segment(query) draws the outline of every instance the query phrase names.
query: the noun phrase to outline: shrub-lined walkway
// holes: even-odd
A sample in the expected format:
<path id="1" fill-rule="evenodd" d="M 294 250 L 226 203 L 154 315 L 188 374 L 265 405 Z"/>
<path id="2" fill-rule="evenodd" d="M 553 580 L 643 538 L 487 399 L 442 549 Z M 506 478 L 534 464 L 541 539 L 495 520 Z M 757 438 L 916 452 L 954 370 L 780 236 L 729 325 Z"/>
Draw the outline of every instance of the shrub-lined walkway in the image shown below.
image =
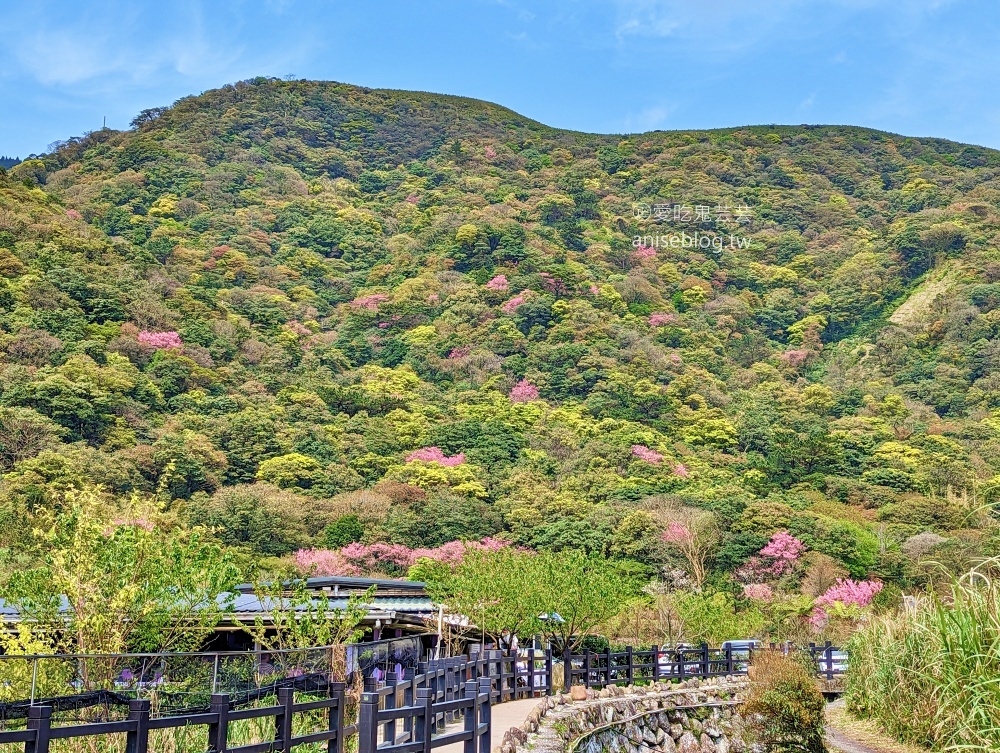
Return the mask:
<path id="1" fill-rule="evenodd" d="M 854 719 L 848 713 L 843 700 L 837 700 L 827 706 L 827 742 L 831 749 L 848 753 L 927 753 L 927 749 L 898 742 L 880 732 L 873 723 Z"/>

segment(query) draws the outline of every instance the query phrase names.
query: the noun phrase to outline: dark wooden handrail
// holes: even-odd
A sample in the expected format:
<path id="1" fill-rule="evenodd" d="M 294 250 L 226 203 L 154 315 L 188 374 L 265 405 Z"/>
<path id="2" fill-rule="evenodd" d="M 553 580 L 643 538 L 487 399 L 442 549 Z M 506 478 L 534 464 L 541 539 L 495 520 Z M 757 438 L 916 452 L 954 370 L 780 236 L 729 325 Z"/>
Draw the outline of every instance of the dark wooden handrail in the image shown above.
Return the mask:
<path id="1" fill-rule="evenodd" d="M 366 681 L 356 724 L 345 724 L 346 685 L 330 681 L 324 699 L 295 702 L 293 688 L 278 688 L 274 706 L 237 709 L 228 694 L 213 694 L 210 711 L 150 719 L 150 700 L 130 700 L 127 719 L 53 727 L 51 706 L 30 706 L 25 730 L 0 731 L 0 744 L 23 744 L 25 753 L 49 753 L 51 740 L 126 734 L 126 753 L 150 753 L 150 731 L 192 726 L 208 727 L 209 753 L 289 753 L 294 745 L 326 741 L 328 753 L 344 753 L 347 738 L 358 735 L 358 753 L 428 753 L 447 744 L 463 742 L 463 753 L 491 753 L 491 707 L 494 703 L 555 693 L 553 653 L 531 650 L 522 656 L 515 652 L 488 651 L 462 657 L 434 660 L 404 671 L 401 677 L 389 672 L 383 682 Z M 703 644 L 697 647 L 683 646 L 596 652 L 562 653 L 565 690 L 576 683 L 589 688 L 614 685 L 746 674 L 752 655 L 751 649 L 734 650 L 731 645 L 716 649 Z M 230 722 L 273 717 L 274 739 L 242 746 L 229 744 Z M 829 643 L 808 646 L 820 677 L 831 680 L 845 672 L 846 653 Z M 326 728 L 297 736 L 292 735 L 294 715 L 326 708 Z M 462 721 L 462 729 L 446 731 L 447 723 Z"/>

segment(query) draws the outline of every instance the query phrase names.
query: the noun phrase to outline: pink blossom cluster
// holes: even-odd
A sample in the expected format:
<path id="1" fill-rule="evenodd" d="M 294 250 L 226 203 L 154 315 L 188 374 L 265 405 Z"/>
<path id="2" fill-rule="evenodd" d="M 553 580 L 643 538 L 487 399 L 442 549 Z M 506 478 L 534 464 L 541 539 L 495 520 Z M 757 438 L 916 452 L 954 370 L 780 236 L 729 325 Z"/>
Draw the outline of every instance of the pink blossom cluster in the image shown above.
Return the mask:
<path id="1" fill-rule="evenodd" d="M 77 220 L 82 219 L 82 215 L 78 211 L 74 209 L 67 209 L 65 212 L 65 216 L 71 219 L 75 219 Z"/>
<path id="2" fill-rule="evenodd" d="M 509 394 L 509 399 L 515 403 L 521 403 L 530 402 L 539 399 L 539 391 L 537 387 L 525 379 L 521 379 L 514 386 Z"/>
<path id="3" fill-rule="evenodd" d="M 640 459 L 655 465 L 661 464 L 665 456 L 651 449 L 644 445 L 637 445 L 631 445 L 631 451 L 632 455 Z"/>
<path id="4" fill-rule="evenodd" d="M 785 352 L 779 355 L 779 360 L 784 364 L 793 367 L 798 367 L 804 364 L 810 355 L 810 351 L 802 349 L 792 349 Z"/>
<path id="5" fill-rule="evenodd" d="M 363 309 L 371 311 L 376 311 L 380 304 L 389 300 L 389 296 L 385 294 L 375 293 L 362 296 L 351 302 L 351 307 L 355 309 Z"/>
<path id="6" fill-rule="evenodd" d="M 497 551 L 509 546 L 509 542 L 490 537 L 477 541 L 452 541 L 435 548 L 412 548 L 404 545 L 381 542 L 370 544 L 352 543 L 338 550 L 310 549 L 301 549 L 294 555 L 295 565 L 300 571 L 320 575 L 357 575 L 390 569 L 401 570 L 409 568 L 422 558 L 426 558 L 451 565 L 458 564 L 469 551 Z"/>
<path id="7" fill-rule="evenodd" d="M 447 456 L 437 445 L 416 450 L 410 453 L 406 458 L 406 462 L 418 461 L 438 463 L 443 466 L 451 467 L 462 465 L 465 461 L 465 457 L 464 453 L 459 453 L 453 456 Z"/>
<path id="8" fill-rule="evenodd" d="M 540 275 L 542 282 L 544 288 L 550 292 L 559 294 L 566 293 L 568 289 L 563 280 L 554 277 L 549 273 L 543 271 Z"/>
<path id="9" fill-rule="evenodd" d="M 599 295 L 600 291 L 599 287 L 593 284 L 589 286 L 589 291 L 591 295 Z"/>
<path id="10" fill-rule="evenodd" d="M 771 601 L 774 597 L 774 592 L 770 585 L 759 583 L 748 584 L 743 587 L 745 597 L 753 600 L 764 601 Z"/>
<path id="11" fill-rule="evenodd" d="M 689 478 L 690 474 L 689 470 L 685 465 L 681 463 L 676 463 L 673 468 L 673 473 L 679 477 L 684 478 Z"/>
<path id="12" fill-rule="evenodd" d="M 649 315 L 648 320 L 649 325 L 653 327 L 657 327 L 672 323 L 676 321 L 676 316 L 671 313 L 654 313 Z"/>
<path id="13" fill-rule="evenodd" d="M 828 606 L 838 602 L 846 606 L 855 605 L 859 607 L 867 607 L 883 588 L 883 583 L 879 581 L 856 581 L 849 579 L 838 579 L 837 583 L 817 598 L 814 604 L 820 606 Z"/>
<path id="14" fill-rule="evenodd" d="M 406 203 L 417 204 L 419 200 L 416 194 L 409 194 L 405 199 Z"/>
<path id="15" fill-rule="evenodd" d="M 488 281 L 485 285 L 486 288 L 493 291 L 506 292 L 509 288 L 509 282 L 505 274 L 498 274 Z"/>
<path id="16" fill-rule="evenodd" d="M 153 349 L 159 349 L 182 348 L 182 342 L 177 331 L 154 332 L 143 330 L 137 334 L 137 339 L 140 344 Z"/>
<path id="17" fill-rule="evenodd" d="M 484 155 L 487 160 L 492 162 L 497 156 L 497 153 L 491 146 L 487 145 L 484 150 Z"/>
<path id="18" fill-rule="evenodd" d="M 512 314 L 527 300 L 528 296 L 527 291 L 523 291 L 510 299 L 501 306 L 501 310 L 506 314 Z"/>
<path id="19" fill-rule="evenodd" d="M 813 609 L 808 620 L 816 629 L 822 628 L 828 620 L 828 608 L 838 603 L 844 606 L 855 606 L 862 608 L 870 605 L 875 597 L 883 588 L 883 583 L 876 581 L 855 581 L 851 579 L 838 579 L 836 584 L 831 587 L 814 601 Z"/>
<path id="20" fill-rule="evenodd" d="M 454 348 L 450 351 L 447 357 L 450 360 L 456 360 L 468 357 L 471 353 L 472 349 L 472 345 L 462 345 Z"/>
<path id="21" fill-rule="evenodd" d="M 758 554 L 752 557 L 735 572 L 738 579 L 749 581 L 757 581 L 781 577 L 792 570 L 795 562 L 799 559 L 806 549 L 805 544 L 786 531 L 782 531 L 773 535 L 769 542 L 762 548 Z"/>
<path id="22" fill-rule="evenodd" d="M 782 531 L 773 535 L 770 541 L 759 551 L 762 556 L 773 558 L 777 560 L 788 562 L 794 562 L 803 554 L 806 549 L 805 544 L 790 534 L 786 531 Z"/>
<path id="23" fill-rule="evenodd" d="M 688 527 L 682 523 L 673 520 L 661 534 L 661 539 L 668 543 L 688 543 L 694 539 L 694 535 Z"/>
<path id="24" fill-rule="evenodd" d="M 656 251 L 654 247 L 639 245 L 632 254 L 633 258 L 639 261 L 647 260 L 656 258 Z"/>

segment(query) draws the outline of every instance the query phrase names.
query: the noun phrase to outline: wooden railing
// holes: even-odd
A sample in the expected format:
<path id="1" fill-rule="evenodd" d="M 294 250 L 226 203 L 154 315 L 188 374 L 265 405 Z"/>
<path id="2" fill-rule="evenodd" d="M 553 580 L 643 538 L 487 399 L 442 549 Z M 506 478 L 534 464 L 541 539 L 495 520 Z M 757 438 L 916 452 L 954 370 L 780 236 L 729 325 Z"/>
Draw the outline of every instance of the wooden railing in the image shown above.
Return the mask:
<path id="1" fill-rule="evenodd" d="M 52 726 L 52 708 L 48 706 L 33 706 L 29 708 L 26 729 L 0 732 L 0 744 L 23 743 L 25 753 L 48 753 L 51 741 L 75 738 L 89 738 L 125 733 L 126 753 L 148 753 L 156 748 L 150 748 L 150 731 L 206 725 L 209 751 L 217 753 L 264 753 L 269 750 L 288 753 L 294 745 L 327 741 L 329 753 L 343 753 L 345 739 L 358 730 L 355 725 L 344 726 L 345 691 L 343 683 L 330 683 L 329 698 L 301 703 L 294 702 L 294 692 L 290 687 L 277 690 L 277 705 L 234 710 L 227 694 L 213 694 L 210 712 L 150 718 L 150 700 L 130 700 L 128 716 L 125 720 Z M 274 719 L 274 731 L 272 740 L 253 744 L 230 747 L 228 743 L 229 724 L 236 721 L 269 717 Z M 299 736 L 292 735 L 293 714 L 316 710 L 327 709 L 326 729 Z"/>
<path id="2" fill-rule="evenodd" d="M 347 739 L 358 734 L 358 753 L 428 753 L 447 744 L 463 743 L 463 753 L 491 753 L 491 705 L 555 692 L 552 652 L 530 651 L 522 655 L 512 652 L 489 651 L 477 654 L 422 663 L 415 669 L 404 670 L 401 677 L 389 672 L 382 681 L 366 680 L 356 723 L 345 723 L 346 693 L 344 683 L 330 682 L 322 699 L 296 702 L 294 688 L 278 688 L 274 705 L 238 709 L 228 694 L 213 694 L 209 711 L 151 718 L 149 699 L 130 701 L 127 719 L 54 726 L 51 706 L 30 706 L 25 729 L 0 731 L 0 744 L 23 744 L 25 753 L 49 753 L 51 740 L 125 734 L 125 753 L 149 753 L 158 749 L 150 744 L 151 731 L 206 726 L 209 753 L 289 753 L 294 745 L 325 742 L 328 753 L 345 753 Z M 579 684 L 590 687 L 746 674 L 751 652 L 730 647 L 715 650 L 703 645 L 696 648 L 683 648 L 589 652 L 563 655 L 564 687 Z M 255 743 L 229 746 L 230 723 L 261 718 L 274 719 L 271 739 Z M 830 679 L 843 672 L 843 653 L 829 644 L 809 647 L 822 677 Z M 322 728 L 300 735 L 292 734 L 295 714 L 324 711 Z"/>
<path id="3" fill-rule="evenodd" d="M 567 693 L 572 685 L 582 685 L 588 688 L 621 684 L 630 685 L 637 681 L 668 681 L 736 675 L 745 675 L 752 658 L 752 650 L 729 645 L 716 649 L 702 643 L 699 647 L 678 647 L 674 648 L 654 646 L 648 650 L 638 650 L 627 646 L 624 651 L 614 652 L 609 649 L 603 652 L 584 651 L 581 655 L 564 652 L 562 659 L 563 667 L 563 688 Z M 824 646 L 809 645 L 809 652 L 821 677 L 831 680 L 846 673 L 846 656 L 841 649 L 827 642 Z M 778 646 L 771 644 L 770 649 L 789 651 L 791 646 Z"/>

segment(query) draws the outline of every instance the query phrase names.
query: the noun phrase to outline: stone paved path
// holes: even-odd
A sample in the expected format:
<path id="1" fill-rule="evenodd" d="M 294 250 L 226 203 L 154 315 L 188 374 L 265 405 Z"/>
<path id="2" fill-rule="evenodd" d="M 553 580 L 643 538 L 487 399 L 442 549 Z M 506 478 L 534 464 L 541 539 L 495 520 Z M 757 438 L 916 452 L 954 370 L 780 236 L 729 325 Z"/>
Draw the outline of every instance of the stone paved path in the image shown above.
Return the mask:
<path id="1" fill-rule="evenodd" d="M 511 701 L 491 706 L 492 720 L 492 746 L 496 747 L 503 739 L 504 733 L 511 728 L 518 727 L 523 724 L 527 716 L 543 698 L 530 698 Z M 435 750 L 445 753 L 462 753 L 464 743 L 454 743 Z M 458 731 L 463 728 L 461 724 L 456 724 L 448 728 L 447 732 Z"/>

